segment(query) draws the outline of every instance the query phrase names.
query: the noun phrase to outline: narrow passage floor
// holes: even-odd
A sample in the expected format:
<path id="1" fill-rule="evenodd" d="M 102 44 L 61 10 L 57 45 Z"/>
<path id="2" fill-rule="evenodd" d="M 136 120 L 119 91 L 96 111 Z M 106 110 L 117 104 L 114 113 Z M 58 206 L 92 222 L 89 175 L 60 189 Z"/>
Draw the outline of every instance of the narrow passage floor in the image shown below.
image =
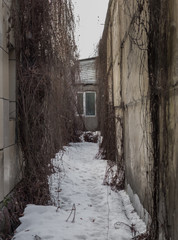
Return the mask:
<path id="1" fill-rule="evenodd" d="M 95 158 L 99 148 L 97 143 L 91 143 L 84 142 L 80 143 L 73 143 L 69 146 L 65 147 L 65 151 L 58 153 L 53 161 L 57 172 L 51 176 L 49 180 L 51 195 L 56 206 L 44 206 L 28 205 L 25 210 L 24 215 L 21 219 L 21 224 L 17 230 L 13 239 L 20 240 L 43 240 L 47 239 L 56 240 L 131 240 L 134 236 L 146 231 L 145 225 L 135 212 L 125 191 L 113 192 L 109 186 L 103 185 L 103 182 L 107 165 L 107 161 Z"/>

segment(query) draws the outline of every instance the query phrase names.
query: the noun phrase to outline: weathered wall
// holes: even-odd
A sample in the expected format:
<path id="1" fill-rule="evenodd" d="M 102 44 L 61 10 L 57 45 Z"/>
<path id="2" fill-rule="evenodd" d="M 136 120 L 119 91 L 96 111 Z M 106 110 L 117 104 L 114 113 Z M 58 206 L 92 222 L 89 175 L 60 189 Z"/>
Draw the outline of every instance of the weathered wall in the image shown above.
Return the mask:
<path id="1" fill-rule="evenodd" d="M 13 189 L 15 185 L 19 180 L 20 176 L 19 177 L 18 151 L 16 141 L 16 64 L 14 46 L 14 42 L 12 32 L 13 31 L 9 32 L 9 26 L 10 9 L 11 1 L 4 1 L 0 0 L 0 203 L 8 193 Z"/>
<path id="2" fill-rule="evenodd" d="M 129 192 L 133 191 L 132 198 L 134 205 L 141 217 L 146 219 L 148 222 L 148 216 L 145 216 L 146 213 L 141 206 L 139 206 L 137 199 L 141 199 L 142 204 L 147 208 L 151 198 L 149 191 L 150 187 L 148 176 L 149 167 L 149 159 L 147 149 L 147 142 L 145 138 L 148 128 L 148 115 L 146 112 L 148 104 L 147 98 L 148 86 L 147 59 L 147 53 L 143 50 L 139 50 L 138 46 L 134 44 L 131 38 L 130 25 L 132 17 L 137 10 L 137 6 L 132 3 L 131 6 L 124 5 L 124 1 L 110 1 L 110 7 L 108 11 L 107 26 L 107 42 L 108 50 L 107 54 L 108 58 L 107 66 L 108 72 L 108 80 L 110 83 L 112 91 L 110 89 L 110 101 L 113 101 L 115 112 L 116 133 L 117 155 L 119 162 L 124 156 L 126 175 L 126 184 L 128 184 L 128 190 Z M 124 140 L 124 148 L 121 147 Z M 133 194 L 136 193 L 137 197 Z"/>
<path id="3" fill-rule="evenodd" d="M 169 24 L 168 59 L 168 82 L 166 91 L 167 93 L 166 102 L 166 106 L 162 105 L 160 108 L 161 113 L 160 116 L 160 122 L 162 119 L 162 115 L 163 109 L 165 109 L 166 115 L 166 123 L 167 139 L 164 145 L 162 141 L 164 138 L 164 130 L 162 129 L 160 130 L 161 134 L 161 150 L 162 155 L 164 155 L 165 149 L 166 144 L 167 148 L 168 159 L 165 171 L 166 175 L 165 185 L 166 189 L 162 189 L 161 197 L 166 196 L 166 201 L 168 224 L 168 233 L 171 239 L 177 239 L 178 233 L 177 222 L 178 224 L 178 209 L 177 205 L 178 199 L 178 14 L 178 2 L 175 0 L 171 0 L 169 3 Z M 160 240 L 162 237 L 160 234 Z"/>
<path id="4" fill-rule="evenodd" d="M 160 240 L 167 239 L 177 239 L 178 232 L 176 225 L 178 221 L 178 208 L 176 204 L 178 200 L 178 193 L 177 189 L 178 179 L 177 175 L 178 167 L 178 152 L 177 148 L 178 140 L 178 129 L 177 125 L 178 119 L 178 93 L 177 89 L 178 81 L 178 18 L 176 13 L 178 12 L 178 4 L 176 0 L 166 1 L 160 1 L 159 16 L 149 16 L 149 7 L 156 7 L 153 1 L 140 1 L 110 0 L 102 41 L 106 41 L 107 51 L 107 70 L 108 88 L 109 96 L 108 101 L 114 106 L 115 116 L 116 140 L 117 151 L 116 156 L 119 168 L 122 164 L 125 171 L 125 177 L 126 189 L 129 194 L 135 208 L 139 214 L 149 225 L 153 219 L 156 223 L 159 234 L 157 236 Z M 154 33 L 158 38 L 158 46 L 151 41 L 152 37 L 149 31 Z M 157 26 L 154 31 L 154 25 L 149 25 L 152 21 L 156 21 Z M 152 76 L 152 65 L 155 71 L 155 76 Z M 166 5 L 169 9 L 169 15 L 166 19 L 167 10 Z M 157 110 L 158 117 L 154 119 L 154 114 Z M 153 97 L 158 97 L 155 105 Z M 152 60 L 152 53 L 156 54 Z M 165 18 L 165 22 L 160 20 Z M 155 82 L 150 81 L 154 78 Z M 156 143 L 157 147 L 152 145 Z M 151 60 L 155 61 L 150 64 Z M 157 234 L 153 234 L 155 238 Z"/>

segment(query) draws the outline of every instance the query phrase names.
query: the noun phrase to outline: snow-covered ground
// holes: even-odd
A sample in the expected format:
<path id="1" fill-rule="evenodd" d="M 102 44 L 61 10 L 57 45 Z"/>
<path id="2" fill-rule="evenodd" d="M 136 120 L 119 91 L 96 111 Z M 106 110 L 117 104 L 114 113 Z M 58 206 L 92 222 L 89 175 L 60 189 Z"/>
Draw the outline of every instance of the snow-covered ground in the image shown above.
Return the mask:
<path id="1" fill-rule="evenodd" d="M 113 192 L 109 186 L 103 185 L 104 177 L 107 165 L 107 161 L 95 158 L 98 151 L 98 143 L 91 143 L 84 142 L 80 143 L 74 143 L 65 148 L 65 152 L 59 152 L 53 162 L 56 167 L 56 173 L 52 175 L 49 180 L 51 189 L 51 193 L 56 206 L 43 206 L 29 205 L 25 208 L 24 216 L 20 218 L 21 224 L 18 228 L 13 239 L 20 240 L 43 240 L 47 239 L 58 240 L 130 240 L 137 234 L 142 233 L 146 231 L 146 227 L 142 220 L 137 215 L 134 210 L 125 191 Z"/>

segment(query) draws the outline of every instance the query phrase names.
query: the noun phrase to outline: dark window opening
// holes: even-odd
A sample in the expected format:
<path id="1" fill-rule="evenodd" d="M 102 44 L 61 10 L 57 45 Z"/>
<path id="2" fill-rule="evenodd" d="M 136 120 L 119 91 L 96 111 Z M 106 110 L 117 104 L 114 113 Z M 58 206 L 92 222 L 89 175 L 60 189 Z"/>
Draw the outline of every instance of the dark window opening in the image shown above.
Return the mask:
<path id="1" fill-rule="evenodd" d="M 95 93 L 93 92 L 86 92 L 86 96 L 85 94 L 86 100 L 85 98 L 86 106 L 86 116 L 95 116 Z"/>

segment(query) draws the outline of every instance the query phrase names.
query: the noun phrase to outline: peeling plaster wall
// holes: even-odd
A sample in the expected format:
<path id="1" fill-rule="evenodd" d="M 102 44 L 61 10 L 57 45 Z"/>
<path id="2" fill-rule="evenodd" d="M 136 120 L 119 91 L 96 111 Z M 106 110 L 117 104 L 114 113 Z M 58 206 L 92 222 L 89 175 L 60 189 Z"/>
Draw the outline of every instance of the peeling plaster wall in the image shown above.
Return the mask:
<path id="1" fill-rule="evenodd" d="M 14 188 L 15 184 L 19 181 L 20 177 L 19 170 L 19 161 L 18 150 L 16 142 L 16 63 L 14 45 L 13 33 L 9 31 L 9 35 L 8 37 L 9 23 L 10 12 L 11 0 L 5 1 L 0 0 L 0 203 L 8 193 Z M 10 42 L 11 47 L 7 46 Z M 9 37 L 9 42 L 7 41 Z"/>

